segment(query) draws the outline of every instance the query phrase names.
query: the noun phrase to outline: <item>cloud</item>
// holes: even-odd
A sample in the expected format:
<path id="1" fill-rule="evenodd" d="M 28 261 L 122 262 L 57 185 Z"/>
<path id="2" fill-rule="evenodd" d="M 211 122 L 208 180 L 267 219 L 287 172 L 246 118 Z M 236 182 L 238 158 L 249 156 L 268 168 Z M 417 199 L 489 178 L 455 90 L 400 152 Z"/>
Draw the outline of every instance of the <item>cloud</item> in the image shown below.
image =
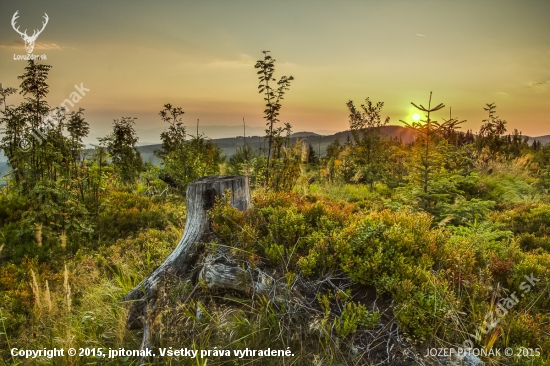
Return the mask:
<path id="1" fill-rule="evenodd" d="M 239 55 L 240 60 L 219 60 L 207 63 L 207 66 L 211 67 L 222 68 L 250 67 L 256 64 L 257 59 L 251 56 L 244 54 Z M 294 67 L 297 65 L 287 62 L 281 63 L 276 63 L 277 66 Z"/>
<path id="2" fill-rule="evenodd" d="M 255 64 L 256 60 L 250 56 L 245 54 L 240 54 L 240 59 L 238 60 L 219 60 L 208 63 L 207 66 L 214 67 L 228 68 L 241 67 L 248 67 Z"/>
<path id="3" fill-rule="evenodd" d="M 73 49 L 72 47 L 62 47 L 59 45 L 55 43 L 46 43 L 38 42 L 36 43 L 35 44 L 35 49 L 44 50 L 54 50 Z"/>
<path id="4" fill-rule="evenodd" d="M 23 48 L 24 50 L 24 43 L 17 41 L 11 41 L 13 42 L 0 43 L 0 48 Z"/>
<path id="5" fill-rule="evenodd" d="M 549 83 L 550 85 L 550 80 L 546 80 L 548 81 L 531 81 L 526 85 L 530 88 L 537 88 L 535 89 L 545 88 Z"/>
<path id="6" fill-rule="evenodd" d="M 282 62 L 284 63 L 280 63 L 279 66 L 292 67 L 297 67 L 297 65 L 289 62 Z"/>
<path id="7" fill-rule="evenodd" d="M 36 42 L 33 50 L 57 50 L 74 49 L 74 47 L 62 46 L 55 43 L 50 43 Z M 0 48 L 17 49 L 22 50 L 20 51 L 25 51 L 24 42 L 22 41 L 13 41 L 8 43 L 0 43 Z"/>

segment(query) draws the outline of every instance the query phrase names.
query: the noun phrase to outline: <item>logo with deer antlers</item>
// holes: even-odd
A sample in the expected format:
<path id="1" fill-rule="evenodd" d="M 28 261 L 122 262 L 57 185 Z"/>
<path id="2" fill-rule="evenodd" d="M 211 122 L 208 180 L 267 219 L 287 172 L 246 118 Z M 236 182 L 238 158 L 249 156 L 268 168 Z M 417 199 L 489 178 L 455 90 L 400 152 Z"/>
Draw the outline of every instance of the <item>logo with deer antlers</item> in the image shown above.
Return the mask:
<path id="1" fill-rule="evenodd" d="M 49 19 L 47 13 L 42 17 L 46 20 L 42 24 L 42 29 L 38 30 L 34 30 L 33 34 L 30 36 L 27 35 L 26 28 L 24 32 L 19 31 L 19 27 L 16 28 L 16 19 L 19 18 L 18 11 L 13 15 L 11 23 L 13 28 L 17 33 L 21 35 L 25 43 L 25 47 L 27 51 L 30 55 L 33 51 L 35 44 L 37 38 L 47 25 Z"/>

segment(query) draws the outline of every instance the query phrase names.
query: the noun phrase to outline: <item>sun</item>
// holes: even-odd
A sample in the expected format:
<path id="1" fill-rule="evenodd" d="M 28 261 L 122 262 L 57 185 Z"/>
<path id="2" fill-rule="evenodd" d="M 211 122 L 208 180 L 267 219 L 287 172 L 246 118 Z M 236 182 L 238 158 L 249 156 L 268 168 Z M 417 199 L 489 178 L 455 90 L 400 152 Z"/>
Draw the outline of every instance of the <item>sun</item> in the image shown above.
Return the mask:
<path id="1" fill-rule="evenodd" d="M 417 113 L 415 113 L 412 115 L 412 119 L 415 121 L 419 121 L 420 119 L 420 115 Z"/>

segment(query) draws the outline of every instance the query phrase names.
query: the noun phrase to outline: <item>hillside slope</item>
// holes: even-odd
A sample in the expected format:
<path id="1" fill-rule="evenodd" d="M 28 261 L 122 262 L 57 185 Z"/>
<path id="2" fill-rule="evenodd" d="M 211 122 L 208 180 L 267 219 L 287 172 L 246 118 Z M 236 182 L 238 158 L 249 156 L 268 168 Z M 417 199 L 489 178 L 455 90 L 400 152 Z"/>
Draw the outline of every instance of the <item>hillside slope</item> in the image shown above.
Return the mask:
<path id="1" fill-rule="evenodd" d="M 317 153 L 320 151 L 321 156 L 324 156 L 328 145 L 338 139 L 343 144 L 349 136 L 350 140 L 352 137 L 351 131 L 347 130 L 331 135 L 319 135 L 312 132 L 298 132 L 293 134 L 290 142 L 295 143 L 299 140 L 312 145 Z M 242 135 L 235 137 L 215 139 L 211 140 L 216 143 L 221 149 L 226 157 L 229 158 L 236 152 L 237 148 L 244 145 L 245 139 Z M 405 143 L 411 143 L 414 138 L 412 130 L 399 126 L 383 126 L 382 130 L 384 134 L 391 138 L 399 138 Z M 144 161 L 154 164 L 158 164 L 158 160 L 153 151 L 160 149 L 160 144 L 141 146 L 137 148 L 140 152 Z M 268 145 L 262 136 L 246 136 L 246 143 L 257 149 L 265 150 Z"/>

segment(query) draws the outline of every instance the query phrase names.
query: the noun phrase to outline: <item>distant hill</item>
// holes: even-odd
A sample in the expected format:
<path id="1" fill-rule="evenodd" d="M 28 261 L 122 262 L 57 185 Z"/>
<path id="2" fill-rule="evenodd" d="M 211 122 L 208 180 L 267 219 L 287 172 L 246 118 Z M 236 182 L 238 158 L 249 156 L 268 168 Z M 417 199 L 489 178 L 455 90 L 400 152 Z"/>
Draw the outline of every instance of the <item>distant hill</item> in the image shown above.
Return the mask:
<path id="1" fill-rule="evenodd" d="M 4 154 L 2 149 L 0 149 L 0 179 L 2 178 L 5 173 L 8 169 L 7 161 L 7 157 Z"/>
<path id="2" fill-rule="evenodd" d="M 319 134 L 311 132 L 296 132 L 298 133 L 294 133 L 290 136 L 293 138 L 297 138 L 313 136 L 320 136 Z"/>
<path id="3" fill-rule="evenodd" d="M 298 132 L 291 135 L 291 143 L 295 143 L 299 140 L 312 145 L 317 153 L 320 151 L 322 157 L 325 155 L 327 146 L 338 139 L 343 144 L 348 137 L 352 139 L 351 131 L 347 130 L 331 135 L 321 135 L 311 132 Z M 214 139 L 212 141 L 216 143 L 221 149 L 225 156 L 229 158 L 235 153 L 238 147 L 242 146 L 245 142 L 243 135 L 235 137 Z M 391 138 L 399 138 L 405 143 L 412 143 L 414 138 L 413 132 L 409 129 L 399 126 L 384 126 L 381 131 Z M 158 164 L 158 158 L 154 155 L 154 151 L 160 149 L 161 144 L 141 146 L 137 147 L 140 152 L 144 161 L 154 164 Z M 265 150 L 268 145 L 262 136 L 246 136 L 246 143 L 257 149 L 261 149 Z"/>
<path id="4" fill-rule="evenodd" d="M 381 129 L 384 134 L 390 138 L 396 138 L 400 139 L 404 143 L 412 143 L 414 140 L 414 131 L 410 129 L 404 127 L 398 126 L 385 126 L 381 128 Z M 342 143 L 349 137 L 351 140 L 353 137 L 351 131 L 347 130 L 331 135 L 333 141 L 337 139 Z"/>
<path id="5" fill-rule="evenodd" d="M 542 144 L 546 144 L 550 143 L 550 135 L 543 135 L 545 136 L 531 137 L 529 139 L 529 143 L 532 144 L 535 140 L 541 142 Z"/>
<path id="6" fill-rule="evenodd" d="M 8 166 L 7 162 L 3 161 L 0 161 L 0 179 L 2 178 L 4 174 L 8 171 Z"/>

